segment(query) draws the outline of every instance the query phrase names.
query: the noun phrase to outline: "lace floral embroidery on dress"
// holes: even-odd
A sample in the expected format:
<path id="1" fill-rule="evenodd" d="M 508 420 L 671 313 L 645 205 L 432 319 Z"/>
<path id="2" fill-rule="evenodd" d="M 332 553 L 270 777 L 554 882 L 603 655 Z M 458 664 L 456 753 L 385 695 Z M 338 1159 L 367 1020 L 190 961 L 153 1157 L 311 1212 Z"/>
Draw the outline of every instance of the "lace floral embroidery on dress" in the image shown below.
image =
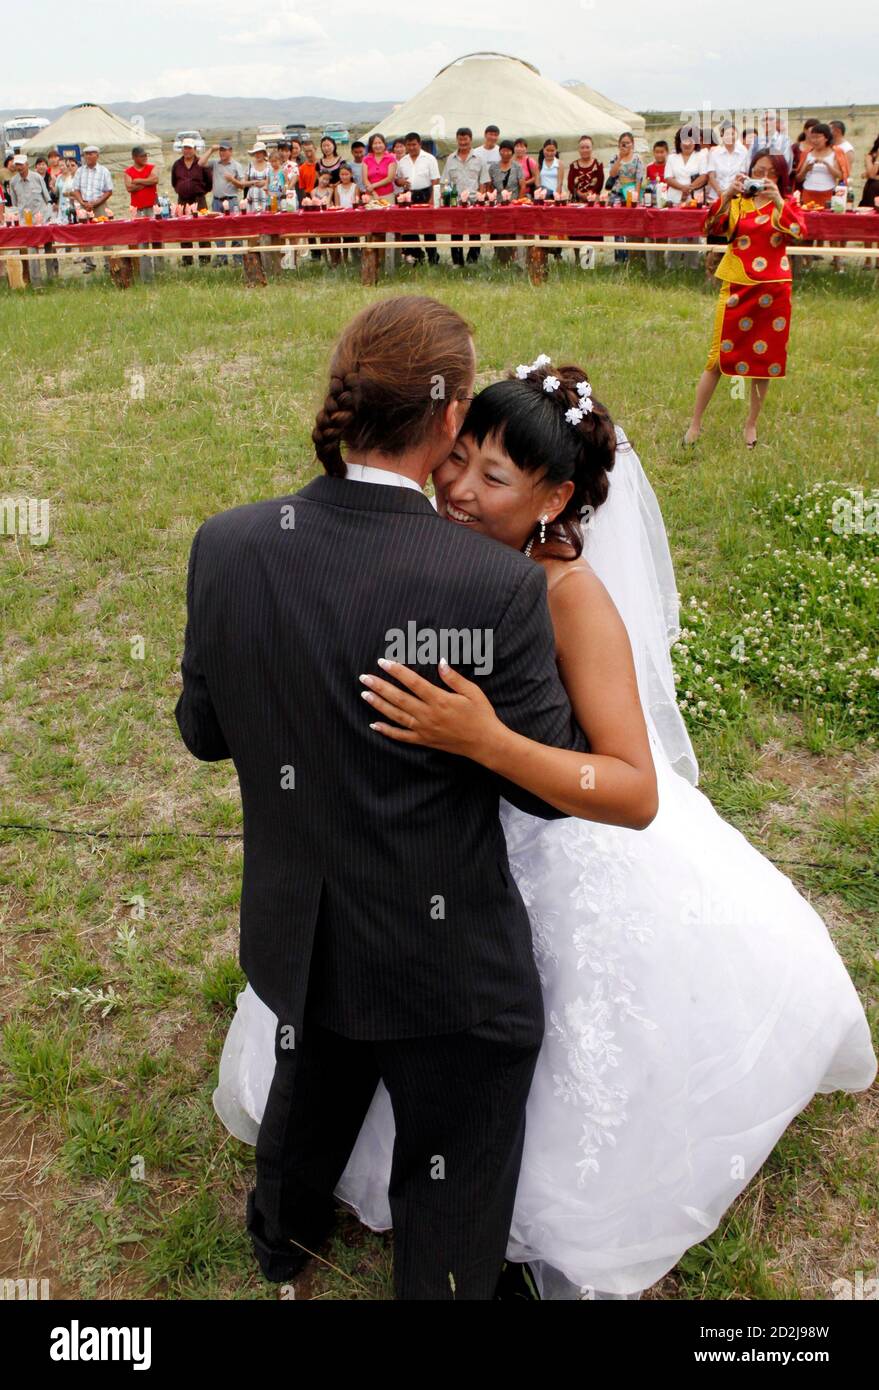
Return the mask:
<path id="1" fill-rule="evenodd" d="M 560 961 L 553 945 L 553 935 L 559 913 L 554 911 L 540 913 L 530 907 L 528 909 L 532 932 L 532 948 L 541 985 L 545 990 L 549 983 L 549 966 L 556 970 Z"/>
<path id="2" fill-rule="evenodd" d="M 504 818 L 511 865 L 531 919 L 536 964 L 547 998 L 549 1024 L 545 1045 L 550 1051 L 556 1097 L 583 1112 L 577 1185 L 584 1186 L 590 1174 L 600 1172 L 598 1157 L 602 1147 L 616 1145 L 616 1132 L 627 1120 L 628 1090 L 613 1080 L 624 1047 L 626 1025 L 652 1030 L 657 1027 L 635 1000 L 637 988 L 624 969 L 625 948 L 652 943 L 654 918 L 649 914 L 626 910 L 626 885 L 637 871 L 634 844 L 623 831 L 574 819 L 553 823 L 551 834 L 537 847 L 531 818 L 514 814 Z M 576 969 L 591 975 L 591 986 L 573 998 L 562 998 L 551 988 L 548 976 L 559 978 L 559 954 L 568 945 L 576 959 Z M 570 889 L 569 942 L 558 938 L 560 911 L 536 910 L 534 904 L 557 898 L 562 882 L 568 883 L 574 869 L 574 886 Z"/>

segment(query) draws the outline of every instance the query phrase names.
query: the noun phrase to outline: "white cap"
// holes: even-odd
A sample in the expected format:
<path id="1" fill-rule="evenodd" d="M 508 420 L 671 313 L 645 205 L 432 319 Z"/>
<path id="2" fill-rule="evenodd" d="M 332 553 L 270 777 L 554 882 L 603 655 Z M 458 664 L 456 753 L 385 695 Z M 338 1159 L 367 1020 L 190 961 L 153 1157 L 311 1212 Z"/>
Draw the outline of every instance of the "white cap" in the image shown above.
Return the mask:
<path id="1" fill-rule="evenodd" d="M 91 153 L 100 154 L 99 146 L 92 144 L 84 147 L 83 152 L 85 154 Z"/>
<path id="2" fill-rule="evenodd" d="M 261 141 L 257 141 L 253 147 L 247 153 L 252 154 L 259 152 L 267 153 L 267 145 Z"/>
<path id="3" fill-rule="evenodd" d="M 181 142 L 181 148 L 196 148 L 196 145 L 194 139 L 183 139 Z"/>
<path id="4" fill-rule="evenodd" d="M 26 155 L 19 153 L 14 156 L 13 161 L 13 165 L 18 166 L 23 166 L 27 164 L 28 160 Z"/>

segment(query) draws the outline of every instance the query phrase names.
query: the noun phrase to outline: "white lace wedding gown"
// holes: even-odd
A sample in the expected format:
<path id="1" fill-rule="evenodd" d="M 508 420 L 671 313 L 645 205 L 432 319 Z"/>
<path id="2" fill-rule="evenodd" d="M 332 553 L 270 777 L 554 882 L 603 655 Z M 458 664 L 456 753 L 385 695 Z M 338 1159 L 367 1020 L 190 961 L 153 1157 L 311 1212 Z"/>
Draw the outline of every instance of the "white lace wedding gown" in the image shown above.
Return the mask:
<path id="1" fill-rule="evenodd" d="M 855 989 L 820 917 L 780 872 L 721 817 L 695 786 L 696 761 L 676 705 L 668 651 L 677 631 L 677 594 L 660 509 L 636 456 L 621 432 L 609 499 L 586 530 L 585 555 L 610 591 L 629 629 L 658 773 L 660 811 L 647 831 L 635 832 L 572 819 L 544 822 L 502 802 L 501 814 L 513 873 L 530 915 L 548 1025 L 528 1101 L 526 1139 L 507 1256 L 532 1264 L 543 1298 L 635 1295 L 663 1276 L 689 1247 L 705 1239 L 762 1164 L 789 1123 L 817 1092 L 866 1089 L 877 1073 L 868 1025 Z M 275 1016 L 247 985 L 225 1041 L 213 1104 L 231 1133 L 254 1144 L 274 1067 Z M 392 1226 L 387 1191 L 395 1129 L 389 1097 L 380 1084 L 336 1193 L 374 1230 Z"/>

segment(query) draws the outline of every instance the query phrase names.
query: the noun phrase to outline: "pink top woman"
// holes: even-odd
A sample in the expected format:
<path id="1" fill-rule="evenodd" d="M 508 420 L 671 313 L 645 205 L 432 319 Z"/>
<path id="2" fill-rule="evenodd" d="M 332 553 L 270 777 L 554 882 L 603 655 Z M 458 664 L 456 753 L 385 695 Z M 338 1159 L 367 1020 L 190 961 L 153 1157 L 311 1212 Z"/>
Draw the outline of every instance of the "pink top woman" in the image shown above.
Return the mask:
<path id="1" fill-rule="evenodd" d="M 381 197 L 390 197 L 394 190 L 394 185 L 386 176 L 390 167 L 396 163 L 395 158 L 392 152 L 386 150 L 379 160 L 371 153 L 367 154 L 363 161 L 368 180 L 374 187 L 375 195 Z"/>

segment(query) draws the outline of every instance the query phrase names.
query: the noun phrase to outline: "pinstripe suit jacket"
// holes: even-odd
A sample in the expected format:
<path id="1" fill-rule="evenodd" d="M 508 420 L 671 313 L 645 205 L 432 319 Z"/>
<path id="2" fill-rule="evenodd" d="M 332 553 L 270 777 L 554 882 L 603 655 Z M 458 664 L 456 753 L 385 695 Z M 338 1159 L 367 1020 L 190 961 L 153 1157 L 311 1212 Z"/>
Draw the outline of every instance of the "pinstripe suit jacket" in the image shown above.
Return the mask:
<path id="1" fill-rule="evenodd" d="M 183 686 L 175 714 L 185 745 L 201 760 L 233 759 L 241 786 L 244 838 L 240 961 L 257 995 L 300 1032 L 310 971 L 309 1009 L 325 1025 L 353 1038 L 392 1039 L 460 1031 L 520 1000 L 536 983 L 528 916 L 511 876 L 498 811 L 500 793 L 538 816 L 555 817 L 560 813 L 466 759 L 391 741 L 367 727 L 374 714 L 361 695 L 358 673 L 375 671 L 392 629 L 489 629 L 493 635 L 493 670 L 478 678 L 502 721 L 547 745 L 586 749 L 557 673 L 543 569 L 507 546 L 443 521 L 423 494 L 406 489 L 319 476 L 294 495 L 236 508 L 206 520 L 194 538 L 189 561 Z M 419 672 L 438 683 L 435 665 Z"/>

